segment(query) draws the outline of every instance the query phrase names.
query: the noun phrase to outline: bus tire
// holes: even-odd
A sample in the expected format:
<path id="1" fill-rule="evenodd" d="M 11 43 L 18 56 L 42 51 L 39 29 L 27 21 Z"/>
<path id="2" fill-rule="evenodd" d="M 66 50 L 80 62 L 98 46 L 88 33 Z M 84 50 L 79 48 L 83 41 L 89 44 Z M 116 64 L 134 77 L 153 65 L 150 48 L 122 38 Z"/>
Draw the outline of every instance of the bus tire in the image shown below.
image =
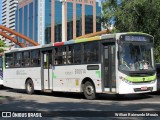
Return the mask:
<path id="1" fill-rule="evenodd" d="M 87 81 L 88 82 L 85 82 L 84 86 L 84 90 L 83 90 L 85 98 L 91 100 L 95 99 L 96 97 L 95 87 L 94 86 L 91 82 Z"/>
<path id="2" fill-rule="evenodd" d="M 25 85 L 26 91 L 28 94 L 33 94 L 34 92 L 34 85 L 32 80 L 30 79 L 28 80 L 27 81 Z"/>

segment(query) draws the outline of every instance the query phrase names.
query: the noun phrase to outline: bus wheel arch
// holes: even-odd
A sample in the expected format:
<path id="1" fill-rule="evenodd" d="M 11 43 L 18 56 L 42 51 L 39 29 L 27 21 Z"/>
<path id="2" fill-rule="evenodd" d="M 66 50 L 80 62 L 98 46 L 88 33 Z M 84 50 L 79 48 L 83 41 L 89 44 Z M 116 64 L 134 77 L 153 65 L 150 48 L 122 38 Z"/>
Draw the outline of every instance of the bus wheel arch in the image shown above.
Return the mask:
<path id="1" fill-rule="evenodd" d="M 31 78 L 27 78 L 25 84 L 25 88 L 27 93 L 29 94 L 33 94 L 34 92 L 34 84 Z"/>
<path id="2" fill-rule="evenodd" d="M 92 79 L 87 77 L 88 78 L 84 78 L 81 84 L 81 88 L 84 95 L 86 99 L 92 100 L 96 98 L 96 90 L 95 85 Z"/>

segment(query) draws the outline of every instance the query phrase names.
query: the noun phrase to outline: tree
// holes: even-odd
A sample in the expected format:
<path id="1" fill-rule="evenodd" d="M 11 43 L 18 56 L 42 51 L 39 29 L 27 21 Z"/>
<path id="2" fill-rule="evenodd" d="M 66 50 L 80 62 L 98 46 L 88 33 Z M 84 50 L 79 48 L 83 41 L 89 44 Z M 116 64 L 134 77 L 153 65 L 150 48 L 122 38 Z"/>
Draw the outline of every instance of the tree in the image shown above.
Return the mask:
<path id="1" fill-rule="evenodd" d="M 1 40 L 0 41 L 0 47 L 6 47 L 5 43 Z"/>
<path id="2" fill-rule="evenodd" d="M 5 43 L 1 40 L 0 41 L 0 47 L 6 47 Z M 4 49 L 2 48 L 0 48 L 0 53 L 3 53 L 4 51 Z"/>
<path id="3" fill-rule="evenodd" d="M 109 25 L 114 24 L 115 30 L 117 32 L 131 32 L 135 31 L 138 32 L 142 32 L 150 34 L 154 36 L 155 44 L 155 56 L 156 62 L 160 62 L 160 33 L 159 35 L 160 31 L 160 0 L 104 0 L 106 1 L 102 3 L 102 8 L 103 12 L 101 21 L 105 24 Z"/>

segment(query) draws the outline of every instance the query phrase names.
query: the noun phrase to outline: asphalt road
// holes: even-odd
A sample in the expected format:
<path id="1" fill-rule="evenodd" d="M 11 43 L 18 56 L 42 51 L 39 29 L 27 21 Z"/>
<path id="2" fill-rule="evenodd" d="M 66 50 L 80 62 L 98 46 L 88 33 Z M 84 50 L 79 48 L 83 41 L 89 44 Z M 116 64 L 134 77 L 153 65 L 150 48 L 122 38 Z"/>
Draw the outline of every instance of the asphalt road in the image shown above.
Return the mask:
<path id="1" fill-rule="evenodd" d="M 44 111 L 48 112 L 55 111 L 73 111 L 73 114 L 75 111 L 109 111 L 107 112 L 113 111 L 117 111 L 118 113 L 123 112 L 130 111 L 128 112 L 139 111 L 160 111 L 160 94 L 159 92 L 151 94 L 145 94 L 127 95 L 121 98 L 117 97 L 114 95 L 108 95 L 104 94 L 99 96 L 96 100 L 88 100 L 84 99 L 83 95 L 79 94 L 71 93 L 47 93 L 37 92 L 33 95 L 30 95 L 26 94 L 24 90 L 20 90 L 10 89 L 5 88 L 0 90 L 0 96 L 8 96 L 9 100 L 6 101 L 2 104 L 0 104 L 0 111 Z M 112 119 L 127 119 L 125 120 L 132 119 L 136 119 L 133 117 L 112 117 Z M 139 117 L 140 120 L 148 119 L 149 120 L 151 119 L 151 117 Z M 153 117 L 152 116 L 152 120 L 160 119 L 160 117 Z M 100 119 L 107 119 L 104 117 L 97 117 Z M 65 116 L 65 119 L 75 119 L 73 118 L 66 118 Z M 87 117 L 84 119 L 89 119 L 92 117 Z M 93 119 L 97 120 L 97 118 L 95 117 L 91 119 Z M 93 115 L 97 113 L 93 112 Z M 80 118 L 76 118 L 80 120 L 82 119 Z M 55 118 L 51 118 L 49 119 L 53 119 Z M 60 118 L 58 119 L 62 119 L 64 118 Z"/>

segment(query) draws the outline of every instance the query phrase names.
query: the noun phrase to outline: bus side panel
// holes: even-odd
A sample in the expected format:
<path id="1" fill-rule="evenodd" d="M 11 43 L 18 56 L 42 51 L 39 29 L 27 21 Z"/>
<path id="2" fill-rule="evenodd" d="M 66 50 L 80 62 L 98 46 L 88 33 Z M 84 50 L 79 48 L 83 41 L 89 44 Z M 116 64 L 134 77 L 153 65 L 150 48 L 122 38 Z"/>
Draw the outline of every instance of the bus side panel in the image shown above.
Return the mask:
<path id="1" fill-rule="evenodd" d="M 34 89 L 37 90 L 41 90 L 41 68 L 39 67 L 35 67 L 31 68 L 10 68 L 4 69 L 4 86 L 12 88 L 21 89 L 25 89 L 25 83 L 27 78 L 31 78 L 34 84 Z"/>
<path id="2" fill-rule="evenodd" d="M 58 66 L 53 67 L 53 91 L 57 91 L 74 92 L 82 92 L 81 85 L 83 79 L 86 78 L 90 78 L 94 83 L 96 90 L 96 92 L 102 92 L 101 81 L 101 66 L 100 64 L 96 64 L 96 67 L 97 65 L 99 69 L 95 70 L 87 70 L 87 65 L 80 65 Z"/>

